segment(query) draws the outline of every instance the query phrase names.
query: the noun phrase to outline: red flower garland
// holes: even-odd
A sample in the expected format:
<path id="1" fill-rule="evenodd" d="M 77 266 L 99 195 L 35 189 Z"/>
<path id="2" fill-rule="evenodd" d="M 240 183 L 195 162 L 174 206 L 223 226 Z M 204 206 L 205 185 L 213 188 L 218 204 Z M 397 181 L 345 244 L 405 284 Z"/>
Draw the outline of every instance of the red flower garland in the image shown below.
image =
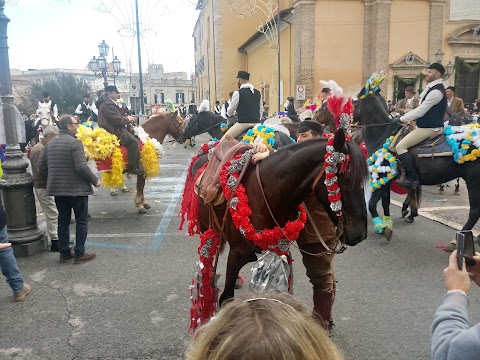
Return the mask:
<path id="1" fill-rule="evenodd" d="M 197 252 L 200 256 L 200 261 L 197 265 L 196 275 L 192 281 L 192 285 L 190 291 L 192 305 L 190 311 L 190 330 L 195 330 L 198 326 L 207 322 L 215 313 L 217 309 L 219 288 L 212 286 L 212 280 L 215 275 L 213 269 L 213 261 L 219 246 L 219 237 L 213 228 L 211 228 L 200 235 L 200 245 Z"/>
<path id="2" fill-rule="evenodd" d="M 230 205 L 229 210 L 236 228 L 249 240 L 262 250 L 269 250 L 275 252 L 280 255 L 284 255 L 288 253 L 290 243 L 297 240 L 300 232 L 304 227 L 307 219 L 305 209 L 299 205 L 299 216 L 297 220 L 287 222 L 283 228 L 276 227 L 272 229 L 267 229 L 260 231 L 255 230 L 250 220 L 252 211 L 248 204 L 248 199 L 244 186 L 239 184 Z M 241 170 L 237 169 L 229 175 L 229 169 L 232 165 L 232 163 L 242 158 L 242 155 L 237 155 L 230 161 L 224 164 L 220 173 L 220 182 L 225 196 L 228 200 L 232 193 L 232 189 L 228 185 L 229 179 L 237 181 Z M 243 165 L 248 167 L 248 164 Z"/>
<path id="3" fill-rule="evenodd" d="M 325 184 L 327 188 L 328 193 L 328 197 L 330 204 L 331 209 L 336 212 L 336 216 L 342 216 L 342 210 L 341 191 L 340 187 L 338 183 L 338 179 L 337 175 L 339 171 L 338 166 L 339 163 L 342 168 L 348 159 L 343 153 L 335 152 L 334 145 L 334 136 L 331 136 L 328 140 L 326 149 L 326 153 L 324 157 L 325 179 Z"/>

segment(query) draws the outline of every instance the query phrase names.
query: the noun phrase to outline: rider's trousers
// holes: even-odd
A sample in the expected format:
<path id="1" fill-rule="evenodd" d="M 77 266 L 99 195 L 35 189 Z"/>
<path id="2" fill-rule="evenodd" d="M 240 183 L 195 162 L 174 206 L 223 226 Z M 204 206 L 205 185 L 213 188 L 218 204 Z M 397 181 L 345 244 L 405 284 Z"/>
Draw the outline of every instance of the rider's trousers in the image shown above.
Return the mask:
<path id="1" fill-rule="evenodd" d="M 437 129 L 427 128 L 420 128 L 418 127 L 409 133 L 397 144 L 396 149 L 398 155 L 403 155 L 401 154 L 407 153 L 409 148 L 414 146 L 427 139 L 434 133 L 438 131 Z"/>
<path id="2" fill-rule="evenodd" d="M 230 136 L 234 138 L 235 138 L 240 135 L 246 130 L 253 127 L 259 123 L 239 123 L 237 122 L 227 131 L 223 137 Z"/>
<path id="3" fill-rule="evenodd" d="M 138 140 L 130 133 L 126 130 L 124 130 L 120 142 L 121 145 L 127 147 L 128 151 L 128 163 L 129 168 L 132 168 L 139 167 L 139 153 Z"/>

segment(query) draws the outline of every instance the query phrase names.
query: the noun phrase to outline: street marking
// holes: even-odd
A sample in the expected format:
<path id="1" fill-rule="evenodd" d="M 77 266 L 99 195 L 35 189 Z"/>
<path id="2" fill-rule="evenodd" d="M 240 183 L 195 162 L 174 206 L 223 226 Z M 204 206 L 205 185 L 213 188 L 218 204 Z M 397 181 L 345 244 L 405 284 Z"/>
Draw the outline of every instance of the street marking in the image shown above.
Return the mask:
<path id="1" fill-rule="evenodd" d="M 420 210 L 420 211 L 425 212 L 441 210 L 469 210 L 470 207 L 468 206 L 446 206 L 444 207 L 425 207 Z"/>
<path id="2" fill-rule="evenodd" d="M 442 218 L 423 210 L 419 210 L 419 215 L 420 215 L 430 220 L 443 224 L 456 230 L 461 230 L 463 227 L 463 225 L 459 223 Z M 391 200 L 391 203 L 396 206 L 401 207 L 403 206 L 403 203 L 395 200 Z M 477 230 L 472 230 L 475 236 L 479 236 L 480 232 L 476 231 Z M 466 208 L 469 209 L 469 207 Z"/>
<path id="3" fill-rule="evenodd" d="M 117 249 L 134 250 L 146 250 L 148 249 L 144 246 L 135 246 L 123 244 L 117 244 L 111 243 L 113 244 L 108 243 L 96 242 L 92 242 L 87 240 L 87 241 L 86 245 L 91 246 L 95 246 L 100 247 Z"/>
<path id="4" fill-rule="evenodd" d="M 168 229 L 171 220 L 179 199 L 182 193 L 186 178 L 188 170 L 188 165 L 184 171 L 179 181 L 176 186 L 175 191 L 166 210 L 161 222 L 148 248 L 151 251 L 158 250 Z"/>
<path id="5" fill-rule="evenodd" d="M 127 233 L 117 234 L 113 234 L 109 233 L 111 234 L 88 234 L 89 239 L 90 238 L 109 238 L 128 237 L 144 237 L 146 238 L 151 236 L 155 233 Z M 71 239 L 75 239 L 75 236 L 71 236 Z"/>

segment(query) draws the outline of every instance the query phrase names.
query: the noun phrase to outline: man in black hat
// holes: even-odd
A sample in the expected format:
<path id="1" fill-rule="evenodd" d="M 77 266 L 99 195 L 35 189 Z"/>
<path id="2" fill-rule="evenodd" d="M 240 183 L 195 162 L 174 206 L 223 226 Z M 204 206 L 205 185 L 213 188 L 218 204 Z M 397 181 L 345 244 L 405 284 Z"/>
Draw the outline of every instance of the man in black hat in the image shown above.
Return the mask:
<path id="1" fill-rule="evenodd" d="M 49 92 L 45 91 L 42 93 L 43 99 L 38 101 L 38 108 L 36 114 L 38 115 L 40 114 L 40 110 L 41 104 L 49 104 L 50 108 L 50 113 L 52 118 L 51 120 L 55 123 L 58 119 L 58 109 L 56 103 L 50 99 L 50 95 Z"/>
<path id="2" fill-rule="evenodd" d="M 239 71 L 237 75 L 237 79 L 239 90 L 234 92 L 232 96 L 232 100 L 227 110 L 227 116 L 229 117 L 233 116 L 234 112 L 237 111 L 238 121 L 225 133 L 224 137 L 228 135 L 234 137 L 239 136 L 244 131 L 254 126 L 259 123 L 262 115 L 262 111 L 263 103 L 260 92 L 254 88 L 252 84 L 249 83 L 250 74 L 245 71 Z"/>
<path id="3" fill-rule="evenodd" d="M 399 101 L 396 106 L 394 111 L 398 113 L 398 114 L 403 115 L 416 108 L 419 106 L 419 99 L 414 95 L 416 94 L 414 90 L 413 86 L 407 86 L 405 89 L 405 98 Z"/>
<path id="4" fill-rule="evenodd" d="M 411 187 L 416 187 L 420 184 L 413 159 L 408 152 L 408 149 L 427 139 L 435 132 L 442 128 L 447 107 L 447 100 L 445 88 L 442 82 L 442 78 L 445 73 L 445 69 L 441 63 L 432 63 L 427 69 L 426 78 L 427 86 L 420 96 L 420 105 L 415 109 L 400 117 L 394 118 L 407 125 L 411 120 L 416 120 L 416 128 L 397 144 L 396 149 L 398 157 L 404 166 L 406 171 L 406 176 L 402 176 L 397 182 L 404 186 Z"/>
<path id="5" fill-rule="evenodd" d="M 128 165 L 127 172 L 134 174 L 142 174 L 143 172 L 140 165 L 138 141 L 132 134 L 127 131 L 126 126 L 135 121 L 135 117 L 131 116 L 123 116 L 116 102 L 120 98 L 120 94 L 116 87 L 117 86 L 105 86 L 105 95 L 100 98 L 96 103 L 96 107 L 98 108 L 98 125 L 111 133 L 116 135 L 120 140 L 120 144 L 128 148 Z"/>
<path id="6" fill-rule="evenodd" d="M 297 243 L 302 251 L 303 262 L 306 269 L 306 273 L 310 280 L 313 286 L 313 292 L 314 316 L 317 320 L 326 330 L 331 328 L 333 324 L 332 317 L 332 311 L 336 290 L 334 273 L 332 264 L 334 253 L 321 256 L 315 256 L 312 254 L 318 254 L 325 253 L 325 249 L 321 243 L 314 230 L 310 219 L 308 219 L 304 229 L 300 232 Z M 335 226 L 324 207 L 317 199 L 314 192 L 311 192 L 304 201 L 321 236 L 329 248 L 334 248 L 339 240 Z M 297 134 L 297 142 L 321 138 L 323 133 L 323 128 L 321 124 L 316 121 L 306 120 L 301 122 Z M 252 160 L 255 163 L 267 157 L 270 153 L 264 144 L 255 145 L 260 152 L 253 155 Z"/>

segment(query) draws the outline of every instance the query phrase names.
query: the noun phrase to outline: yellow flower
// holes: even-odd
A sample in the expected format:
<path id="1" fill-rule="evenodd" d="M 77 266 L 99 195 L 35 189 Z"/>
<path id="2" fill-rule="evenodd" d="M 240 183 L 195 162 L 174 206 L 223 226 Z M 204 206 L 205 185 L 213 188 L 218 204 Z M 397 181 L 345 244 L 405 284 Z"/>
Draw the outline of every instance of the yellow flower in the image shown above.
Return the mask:
<path id="1" fill-rule="evenodd" d="M 145 178 L 156 177 L 160 172 L 160 168 L 158 160 L 158 155 L 154 145 L 150 140 L 147 140 L 144 145 L 140 153 L 140 160 L 143 168 L 145 172 Z"/>

